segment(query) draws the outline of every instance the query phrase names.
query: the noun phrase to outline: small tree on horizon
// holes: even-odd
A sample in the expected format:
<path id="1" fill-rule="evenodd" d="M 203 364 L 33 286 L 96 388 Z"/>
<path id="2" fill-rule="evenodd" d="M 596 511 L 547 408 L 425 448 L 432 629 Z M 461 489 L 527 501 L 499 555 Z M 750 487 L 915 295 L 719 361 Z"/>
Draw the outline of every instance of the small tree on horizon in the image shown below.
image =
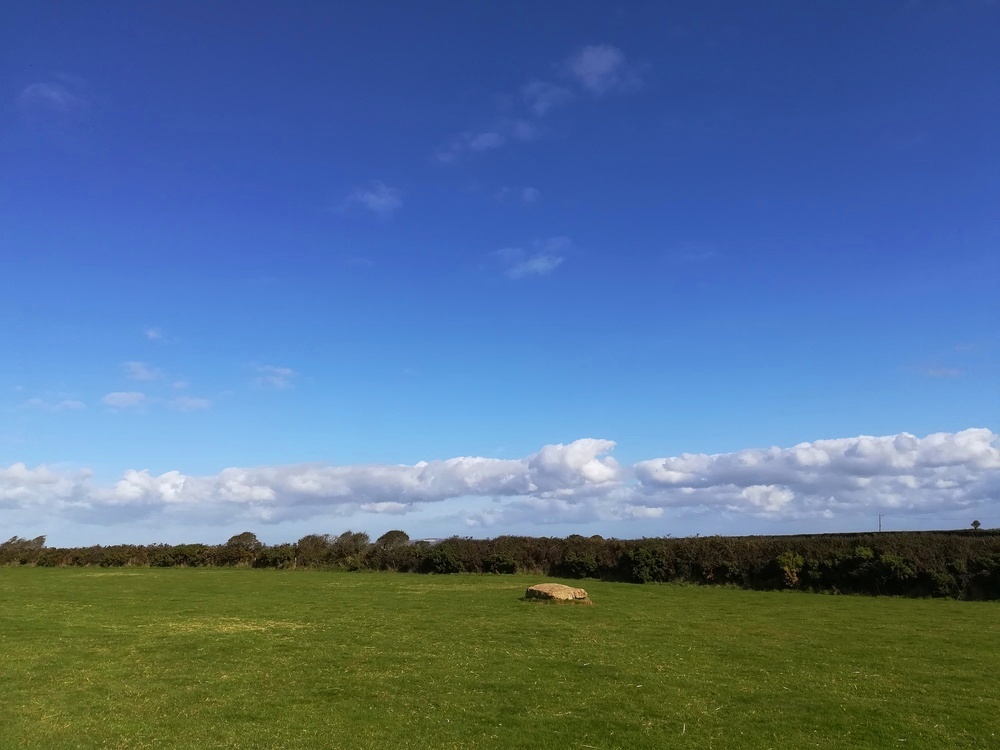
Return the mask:
<path id="1" fill-rule="evenodd" d="M 378 538 L 374 544 L 381 549 L 391 549 L 407 545 L 410 539 L 407 533 L 401 530 L 390 530 Z"/>
<path id="2" fill-rule="evenodd" d="M 247 531 L 233 536 L 217 550 L 217 560 L 223 564 L 234 565 L 251 565 L 264 546 L 252 532 Z"/>
<path id="3" fill-rule="evenodd" d="M 974 520 L 971 525 L 974 530 L 978 531 L 981 526 L 981 524 L 979 520 Z"/>

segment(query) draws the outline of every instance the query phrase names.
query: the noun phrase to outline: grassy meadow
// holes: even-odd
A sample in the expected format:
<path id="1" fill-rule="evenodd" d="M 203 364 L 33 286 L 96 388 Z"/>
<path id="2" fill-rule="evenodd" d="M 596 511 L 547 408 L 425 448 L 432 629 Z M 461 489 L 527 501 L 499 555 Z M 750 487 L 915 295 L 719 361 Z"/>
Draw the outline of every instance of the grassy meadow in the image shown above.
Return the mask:
<path id="1" fill-rule="evenodd" d="M 519 600 L 525 587 L 541 579 L 521 576 L 437 576 L 230 569 L 70 569 L 0 568 L 0 748 L 583 748 L 1000 748 L 1000 604 L 759 592 L 704 587 L 583 582 L 596 606 L 539 604 Z"/>

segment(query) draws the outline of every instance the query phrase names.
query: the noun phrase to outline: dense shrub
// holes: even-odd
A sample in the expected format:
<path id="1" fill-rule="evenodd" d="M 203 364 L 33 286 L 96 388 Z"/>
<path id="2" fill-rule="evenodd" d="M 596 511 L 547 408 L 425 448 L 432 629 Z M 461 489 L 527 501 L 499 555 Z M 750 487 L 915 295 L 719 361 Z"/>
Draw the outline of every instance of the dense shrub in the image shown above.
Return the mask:
<path id="1" fill-rule="evenodd" d="M 950 597 L 966 599 L 1000 599 L 1000 531 L 970 530 L 965 531 L 811 535 L 776 537 L 703 537 L 620 540 L 575 535 L 565 538 L 503 536 L 484 540 L 454 537 L 435 543 L 411 540 L 403 531 L 388 532 L 373 543 L 365 533 L 347 531 L 338 536 L 310 534 L 293 544 L 266 546 L 248 531 L 215 546 L 201 544 L 54 548 L 45 547 L 45 538 L 25 539 L 16 536 L 0 544 L 0 565 L 73 566 L 250 566 L 261 568 L 363 569 L 444 574 L 467 572 L 492 574 L 527 573 L 538 575 L 637 582 L 680 582 L 737 586 L 754 589 L 792 589 L 821 592 Z"/>

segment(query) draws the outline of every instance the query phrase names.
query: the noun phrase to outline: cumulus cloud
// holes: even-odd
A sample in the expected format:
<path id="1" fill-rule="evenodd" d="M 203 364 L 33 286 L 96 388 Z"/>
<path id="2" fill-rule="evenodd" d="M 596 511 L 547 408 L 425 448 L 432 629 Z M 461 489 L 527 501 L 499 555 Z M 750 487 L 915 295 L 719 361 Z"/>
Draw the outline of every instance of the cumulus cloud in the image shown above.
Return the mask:
<path id="1" fill-rule="evenodd" d="M 1000 436 L 987 429 L 971 429 L 956 433 L 938 433 L 919 438 L 907 433 L 883 437 L 857 437 L 804 443 L 788 448 L 753 449 L 724 454 L 690 454 L 644 461 L 623 469 L 610 455 L 615 442 L 590 438 L 548 446 L 522 459 L 463 457 L 404 465 L 352 465 L 307 464 L 226 469 L 213 476 L 194 476 L 172 471 L 157 475 L 145 470 L 129 470 L 112 486 L 93 486 L 88 470 L 67 474 L 42 465 L 33 469 L 19 463 L 0 470 L 0 508 L 28 510 L 97 523 L 111 523 L 161 515 L 183 523 L 227 523 L 239 520 L 274 522 L 330 514 L 378 513 L 399 515 L 432 503 L 463 498 L 493 499 L 493 507 L 463 517 L 465 524 L 486 527 L 508 523 L 556 523 L 661 518 L 669 511 L 725 512 L 772 518 L 825 518 L 871 512 L 942 513 L 977 507 L 994 500 L 1000 488 Z"/>
<path id="2" fill-rule="evenodd" d="M 606 454 L 615 444 L 606 440 L 582 440 L 566 445 L 549 445 L 537 454 L 518 460 L 475 457 L 463 457 L 405 465 L 333 466 L 318 464 L 226 469 L 214 476 L 189 476 L 173 470 L 156 476 L 145 470 L 128 470 L 117 483 L 108 487 L 91 487 L 88 472 L 61 475 L 44 466 L 29 469 L 20 463 L 0 471 L 0 507 L 44 509 L 99 523 L 162 514 L 184 521 L 198 522 L 249 519 L 272 521 L 307 517 L 328 512 L 348 514 L 358 512 L 400 514 L 418 505 L 467 496 L 498 497 L 530 496 L 570 503 L 575 498 L 585 498 L 619 481 L 619 466 Z"/>
<path id="3" fill-rule="evenodd" d="M 387 186 L 384 182 L 375 179 L 366 187 L 358 187 L 347 196 L 344 206 L 359 205 L 383 218 L 389 218 L 403 205 L 402 193 L 399 189 Z"/>
<path id="4" fill-rule="evenodd" d="M 537 189 L 533 187 L 524 187 L 521 192 L 521 197 L 524 202 L 529 203 L 537 202 L 541 197 L 541 192 Z"/>
<path id="5" fill-rule="evenodd" d="M 254 379 L 254 384 L 261 387 L 268 387 L 280 390 L 285 390 L 294 387 L 294 381 L 298 374 L 292 368 L 270 365 L 256 365 L 254 368 L 259 375 Z"/>
<path id="6" fill-rule="evenodd" d="M 639 462 L 635 467 L 635 502 L 649 507 L 709 508 L 758 514 L 804 517 L 829 516 L 863 510 L 920 511 L 955 510 L 988 501 L 1000 484 L 1000 437 L 987 429 L 971 429 L 955 433 L 936 433 L 920 438 L 908 433 L 881 437 L 862 436 L 802 443 L 790 448 L 751 449 L 725 454 L 691 454 Z"/>
<path id="7" fill-rule="evenodd" d="M 144 329 L 144 334 L 147 339 L 151 341 L 158 341 L 163 340 L 164 335 L 162 329 L 153 327 L 148 327 Z"/>
<path id="8" fill-rule="evenodd" d="M 86 500 L 88 491 L 87 483 L 91 475 L 89 470 L 59 473 L 45 466 L 39 466 L 33 469 L 29 468 L 23 463 L 15 463 L 7 468 L 0 467 L 0 510 L 15 509 L 58 513 Z"/>
<path id="9" fill-rule="evenodd" d="M 111 408 L 118 409 L 123 409 L 136 408 L 142 406 L 147 403 L 147 397 L 144 393 L 138 392 L 112 392 L 105 395 L 102 399 L 102 403 Z"/>

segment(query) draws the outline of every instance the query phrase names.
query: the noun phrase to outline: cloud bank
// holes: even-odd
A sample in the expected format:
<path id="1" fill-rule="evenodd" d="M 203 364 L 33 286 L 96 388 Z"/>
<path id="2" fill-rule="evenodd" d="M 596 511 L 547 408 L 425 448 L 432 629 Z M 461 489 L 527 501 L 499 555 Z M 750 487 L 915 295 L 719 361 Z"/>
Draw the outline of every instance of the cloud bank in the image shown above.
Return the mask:
<path id="1" fill-rule="evenodd" d="M 950 510 L 976 505 L 991 499 L 1000 487 L 1000 436 L 987 429 L 970 429 L 956 433 L 936 433 L 920 439 L 908 433 L 881 437 L 864 436 L 802 443 L 790 448 L 755 449 L 717 455 L 695 454 L 639 462 L 634 468 L 637 502 L 650 507 L 700 507 L 764 514 L 831 517 L 839 513 L 875 509 L 916 512 Z"/>
<path id="2" fill-rule="evenodd" d="M 462 457 L 405 465 L 351 465 L 306 464 L 226 469 L 213 476 L 190 476 L 174 470 L 156 476 L 145 470 L 129 470 L 112 486 L 94 486 L 91 471 L 61 472 L 43 465 L 31 469 L 20 462 L 0 471 L 0 512 L 16 510 L 98 524 L 113 524 L 154 517 L 181 523 L 206 524 L 245 521 L 273 523 L 332 514 L 347 516 L 357 513 L 404 514 L 432 503 L 463 498 L 495 499 L 494 508 L 465 521 L 488 526 L 511 520 L 566 521 L 661 517 L 666 512 L 725 512 L 771 518 L 823 518 L 889 510 L 896 514 L 955 511 L 995 502 L 1000 486 L 1000 435 L 983 428 L 917 437 L 907 433 L 883 437 L 865 436 L 803 443 L 789 448 L 750 449 L 726 454 L 691 454 L 643 461 L 623 468 L 609 454 L 616 447 L 614 441 L 588 438 L 548 446 L 522 459 Z"/>

